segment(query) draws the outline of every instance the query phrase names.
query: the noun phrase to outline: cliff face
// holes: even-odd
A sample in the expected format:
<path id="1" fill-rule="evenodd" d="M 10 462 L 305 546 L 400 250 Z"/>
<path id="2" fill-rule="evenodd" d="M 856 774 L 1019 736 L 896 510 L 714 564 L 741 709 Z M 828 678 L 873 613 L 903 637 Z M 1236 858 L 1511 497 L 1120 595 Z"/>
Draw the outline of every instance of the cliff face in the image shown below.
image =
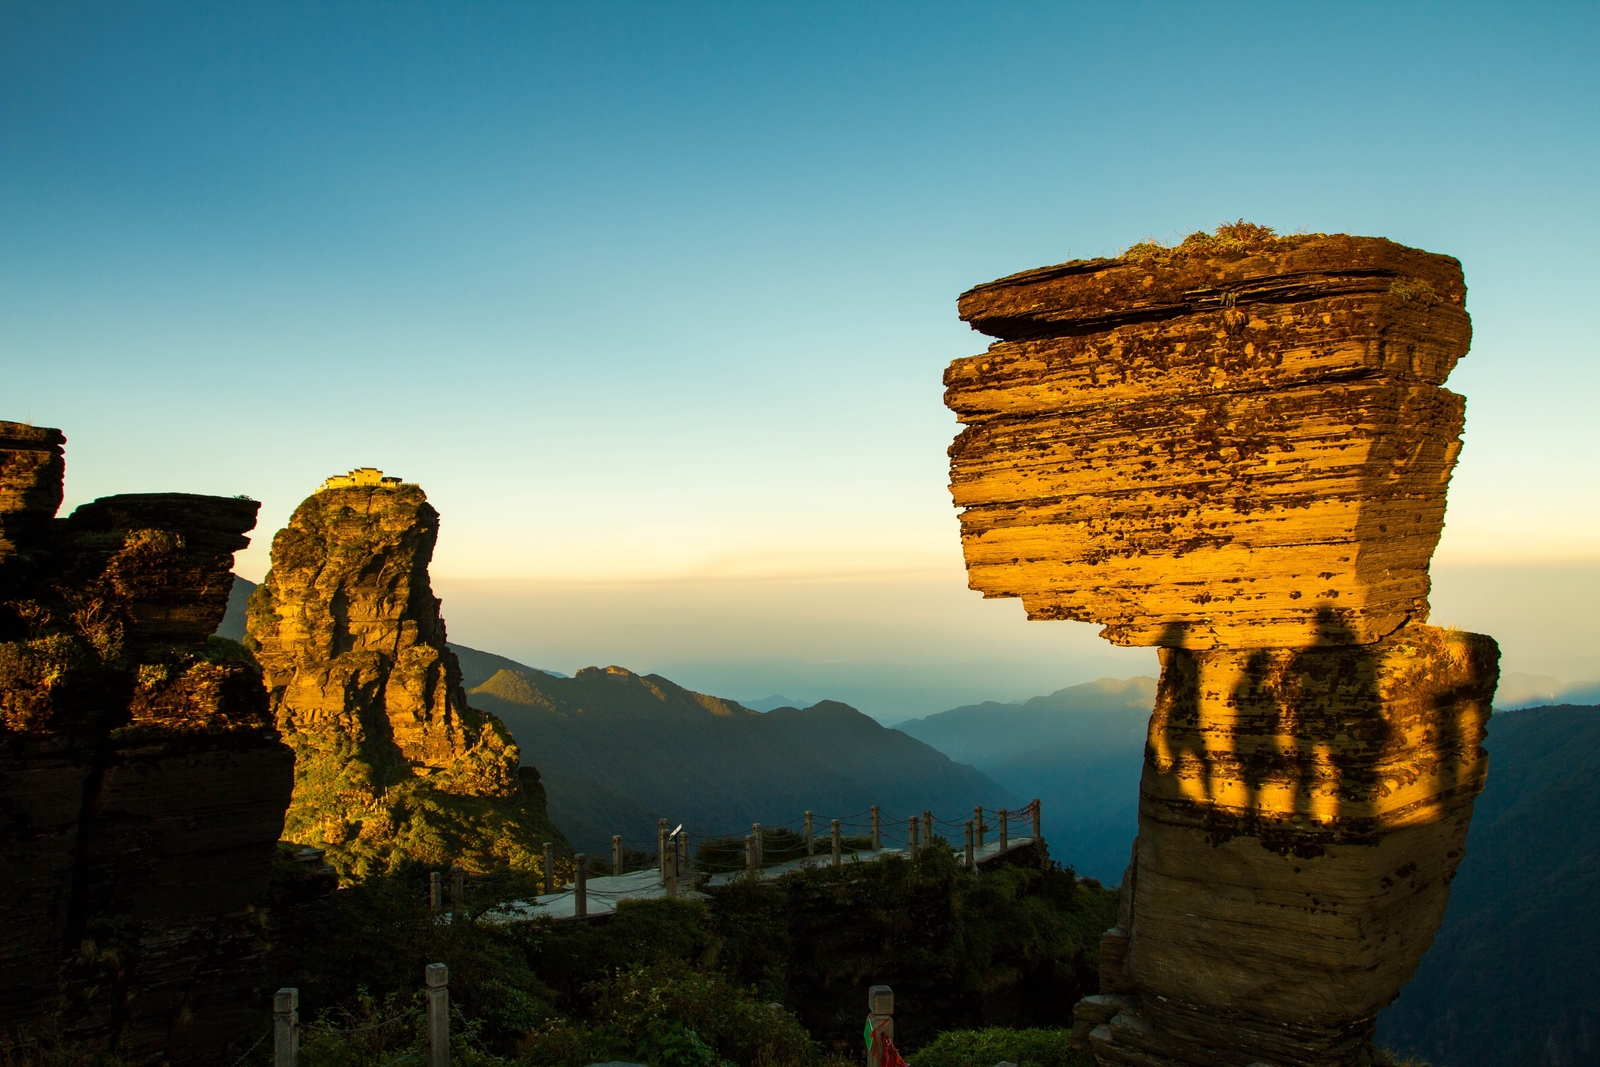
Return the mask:
<path id="1" fill-rule="evenodd" d="M 260 671 L 239 646 L 209 638 L 225 608 L 234 551 L 247 545 L 258 505 L 254 501 L 176 494 L 141 494 L 102 498 L 56 520 L 62 493 L 64 439 L 59 431 L 0 422 L 0 827 L 7 863 L 0 870 L 0 1022 L 29 1022 L 53 1014 L 78 1035 L 176 1062 L 214 1059 L 265 995 L 264 942 L 254 906 L 263 898 L 291 784 L 293 755 L 271 728 Z"/>
<path id="2" fill-rule="evenodd" d="M 476 871 L 500 865 L 536 869 L 545 839 L 566 843 L 549 824 L 536 770 L 519 767 L 519 750 L 499 719 L 468 707 L 456 658 L 446 645 L 445 625 L 429 583 L 428 567 L 438 535 L 438 516 L 419 487 L 390 479 L 380 484 L 347 484 L 319 491 L 302 503 L 272 544 L 272 569 L 250 602 L 249 639 L 265 671 L 274 715 L 282 734 L 297 753 L 295 792 L 287 822 L 286 839 L 328 849 L 328 859 L 346 880 L 387 868 L 407 857 L 432 863 L 459 862 Z"/>
<path id="3" fill-rule="evenodd" d="M 1080 1005 L 1081 1029 L 1102 1064 L 1266 1064 L 1336 1067 L 1372 1063 L 1373 1019 L 1413 972 L 1439 924 L 1488 762 L 1481 747 L 1497 676 L 1498 650 L 1490 638 L 1427 627 L 1428 563 L 1441 530 L 1448 479 L 1458 451 L 1465 403 L 1440 385 L 1471 339 L 1459 263 L 1378 239 L 1315 235 L 1285 239 L 1246 224 L 1192 237 L 1176 250 L 1138 245 L 1122 258 L 1071 263 L 999 279 L 962 296 L 961 316 L 1001 340 L 946 372 L 947 402 L 967 425 L 949 452 L 971 585 L 989 596 L 1021 596 L 1031 617 L 1097 621 L 1115 643 L 1163 646 L 1163 670 L 1146 746 L 1134 858 L 1123 881 L 1123 917 L 1103 946 L 1103 997 Z"/>

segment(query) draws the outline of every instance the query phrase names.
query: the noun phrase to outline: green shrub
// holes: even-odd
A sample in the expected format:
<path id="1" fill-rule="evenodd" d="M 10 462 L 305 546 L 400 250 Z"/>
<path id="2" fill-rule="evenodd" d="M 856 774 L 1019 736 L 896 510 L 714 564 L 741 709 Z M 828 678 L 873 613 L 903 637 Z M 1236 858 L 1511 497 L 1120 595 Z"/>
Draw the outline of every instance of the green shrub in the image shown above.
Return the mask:
<path id="1" fill-rule="evenodd" d="M 1028 1029 L 1016 1030 L 997 1027 L 979 1030 L 954 1030 L 943 1032 L 922 1049 L 908 1057 L 909 1067 L 991 1067 L 1003 1061 L 1014 1063 L 1021 1067 L 1094 1067 L 1095 1059 L 1091 1053 L 1070 1048 L 1070 1029 Z"/>
<path id="2" fill-rule="evenodd" d="M 0 1067 L 127 1067 L 130 1058 L 121 1051 L 108 1051 L 103 1043 L 65 1035 L 60 1027 L 61 1019 L 53 1017 L 33 1026 L 0 1031 Z"/>
<path id="3" fill-rule="evenodd" d="M 419 1053 L 426 1044 L 426 1019 L 420 995 L 392 992 L 380 999 L 361 988 L 350 1007 L 331 1007 L 318 1012 L 313 1021 L 302 1024 L 300 1059 L 307 1067 L 376 1067 L 408 1053 Z"/>
<path id="4" fill-rule="evenodd" d="M 553 1021 L 530 1032 L 518 1046 L 519 1057 L 532 1067 L 577 1067 L 599 1061 L 629 1058 L 656 1067 L 718 1067 L 724 1063 L 747 1067 L 809 1067 L 819 1058 L 811 1039 L 793 1015 L 756 999 L 749 990 L 741 990 L 717 973 L 697 970 L 681 963 L 667 962 L 630 969 L 592 987 L 594 1010 L 591 1022 Z"/>
<path id="5" fill-rule="evenodd" d="M 896 993 L 897 1031 L 902 1049 L 915 1048 L 944 1028 L 996 1024 L 1047 1026 L 1070 1024 L 1070 1004 L 1098 988 L 1098 941 L 1104 930 L 1115 923 L 1116 894 L 1078 881 L 1070 870 L 1040 863 L 1003 864 L 976 874 L 966 871 L 950 853 L 935 848 L 912 863 L 899 857 L 790 874 L 774 882 L 735 882 L 713 891 L 712 922 L 720 943 L 716 965 L 740 984 L 755 986 L 763 1000 L 780 1001 L 797 1012 L 818 1039 L 838 1048 L 858 1042 L 866 990 L 872 983 L 892 984 Z"/>
<path id="6" fill-rule="evenodd" d="M 302 1018 L 328 1021 L 323 1030 L 355 1030 L 387 1018 L 382 1004 L 413 1005 L 427 963 L 446 963 L 466 1057 L 525 1056 L 531 1067 L 566 1067 L 619 1059 L 676 1067 L 817 1065 L 825 1048 L 856 1063 L 866 986 L 881 981 L 895 986 L 900 1047 L 909 1051 L 951 1026 L 1058 1025 L 1079 995 L 1092 992 L 1099 935 L 1114 922 L 1115 893 L 1082 883 L 1064 868 L 1033 862 L 970 873 L 936 849 L 915 863 L 896 858 L 793 874 L 772 883 L 737 880 L 706 902 L 677 899 L 623 901 L 614 914 L 584 922 L 495 922 L 496 903 L 530 896 L 535 885 L 524 872 L 471 879 L 465 912 L 453 920 L 428 909 L 428 868 L 410 864 L 329 895 L 308 927 L 281 930 L 295 965 L 274 982 L 300 988 Z M 408 1051 L 397 1031 L 371 1049 L 359 1037 L 323 1033 L 307 1067 L 382 1067 Z M 275 869 L 274 887 L 288 905 L 310 894 L 308 869 L 290 849 Z"/>

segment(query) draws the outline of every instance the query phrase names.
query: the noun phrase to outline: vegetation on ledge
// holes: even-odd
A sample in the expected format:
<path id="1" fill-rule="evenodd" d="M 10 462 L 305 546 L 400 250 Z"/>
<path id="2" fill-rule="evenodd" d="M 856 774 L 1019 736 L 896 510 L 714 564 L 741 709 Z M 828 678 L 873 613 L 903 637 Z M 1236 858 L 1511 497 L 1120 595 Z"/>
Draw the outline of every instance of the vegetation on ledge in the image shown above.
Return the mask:
<path id="1" fill-rule="evenodd" d="M 1164 245 L 1152 239 L 1132 245 L 1123 252 L 1121 259 L 1142 264 L 1162 264 L 1181 257 L 1198 256 L 1240 256 L 1271 249 L 1295 240 L 1297 236 L 1321 237 L 1325 234 L 1305 234 L 1280 237 L 1272 227 L 1255 224 L 1240 219 L 1236 222 L 1219 224 L 1211 234 L 1201 230 L 1190 234 L 1175 246 Z"/>
<path id="2" fill-rule="evenodd" d="M 975 874 L 962 870 L 948 853 L 934 849 L 914 863 L 900 859 L 792 874 L 772 883 L 739 882 L 710 892 L 710 900 L 625 901 L 614 915 L 583 922 L 496 922 L 495 905 L 531 895 L 537 887 L 525 874 L 509 871 L 470 880 L 465 911 L 452 922 L 428 910 L 428 868 L 408 864 L 325 897 L 314 920 L 279 933 L 286 964 L 273 983 L 300 988 L 302 1017 L 315 1035 L 302 1057 L 309 1067 L 382 1067 L 420 1041 L 418 992 L 426 963 L 447 963 L 460 1063 L 569 1067 L 621 1058 L 660 1067 L 811 1067 L 859 1060 L 866 987 L 884 981 L 896 989 L 897 1039 L 908 1053 L 953 1027 L 1066 1026 L 1076 997 L 1094 990 L 1099 934 L 1114 921 L 1115 894 L 1047 862 L 1018 863 Z M 306 868 L 285 856 L 278 891 L 283 900 L 302 898 Z M 260 1052 L 243 1067 L 265 1067 Z M 328 1032 L 376 1026 L 348 1036 Z"/>

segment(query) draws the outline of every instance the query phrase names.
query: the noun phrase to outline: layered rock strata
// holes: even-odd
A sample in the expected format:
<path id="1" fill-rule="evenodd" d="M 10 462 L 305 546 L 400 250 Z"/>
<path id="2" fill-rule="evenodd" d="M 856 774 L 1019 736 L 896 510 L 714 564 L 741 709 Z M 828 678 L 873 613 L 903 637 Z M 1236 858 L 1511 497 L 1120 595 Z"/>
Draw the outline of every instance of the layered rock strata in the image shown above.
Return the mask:
<path id="1" fill-rule="evenodd" d="M 971 584 L 988 596 L 1020 596 L 1031 618 L 1096 621 L 1115 644 L 1193 647 L 1284 647 L 1313 642 L 1330 623 L 1368 643 L 1427 613 L 1428 562 L 1442 529 L 1446 485 L 1458 453 L 1465 404 L 1440 386 L 1471 340 L 1458 261 L 1376 239 L 1339 236 L 1260 242 L 1229 255 L 1186 254 L 1083 261 L 1018 274 L 972 289 L 959 300 L 962 318 L 1002 340 L 948 368 L 946 402 L 967 426 L 951 448 L 952 479 Z"/>
<path id="2" fill-rule="evenodd" d="M 239 645 L 211 638 L 225 608 L 234 551 L 247 545 L 258 505 L 254 501 L 178 494 L 141 494 L 101 498 L 61 519 L 64 437 L 56 430 L 0 422 L 0 829 L 6 861 L 0 881 L 0 1022 L 39 1025 L 52 1018 L 74 1036 L 175 1063 L 216 1059 L 263 1002 L 265 940 L 256 907 L 264 897 L 292 781 L 292 752 L 275 738 L 259 669 Z"/>
<path id="3" fill-rule="evenodd" d="M 248 641 L 265 670 L 275 722 L 297 755 L 295 788 L 285 838 L 327 850 L 327 859 L 347 881 L 387 869 L 408 858 L 431 863 L 461 862 L 473 871 L 507 865 L 531 871 L 541 865 L 544 840 L 566 843 L 548 822 L 537 771 L 523 767 L 515 741 L 499 720 L 469 707 L 428 574 L 440 520 L 421 488 L 365 469 L 330 480 L 300 505 L 273 541 L 271 570 L 248 606 Z"/>
<path id="4" fill-rule="evenodd" d="M 1459 447 L 1465 403 L 1441 385 L 1471 339 L 1459 263 L 1377 239 L 1318 235 L 1281 239 L 1247 224 L 1192 237 L 1176 250 L 1140 245 L 1119 259 L 1077 262 L 1011 276 L 963 294 L 961 316 L 1001 340 L 946 372 L 947 402 L 968 425 L 949 450 L 970 581 L 987 596 L 1020 596 L 1031 618 L 1097 621 L 1112 642 L 1162 646 L 1162 677 L 1147 742 L 1138 839 L 1123 885 L 1122 919 L 1102 942 L 1102 993 L 1077 1005 L 1077 1029 L 1102 1064 L 1352 1067 L 1373 1062 L 1373 1020 L 1409 978 L 1438 928 L 1488 762 L 1481 746 L 1499 669 L 1492 639 L 1427 627 L 1428 561 L 1442 529 L 1446 485 Z"/>

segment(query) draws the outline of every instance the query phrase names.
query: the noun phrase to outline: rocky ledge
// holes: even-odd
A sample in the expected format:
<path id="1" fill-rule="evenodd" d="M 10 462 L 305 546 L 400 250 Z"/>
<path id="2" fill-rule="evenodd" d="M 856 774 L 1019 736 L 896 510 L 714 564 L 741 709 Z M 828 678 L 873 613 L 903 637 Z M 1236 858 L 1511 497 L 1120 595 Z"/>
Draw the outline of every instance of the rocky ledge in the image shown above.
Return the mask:
<path id="1" fill-rule="evenodd" d="M 64 437 L 57 430 L 0 422 L 0 835 L 7 860 L 0 877 L 0 1023 L 40 1025 L 51 1019 L 71 1035 L 143 1058 L 179 1063 L 215 1060 L 265 1001 L 265 939 L 259 913 L 291 789 L 293 753 L 275 736 L 260 670 L 241 646 L 211 637 L 225 609 L 234 551 L 247 545 L 258 505 L 252 500 L 178 494 L 141 494 L 100 498 L 61 520 Z"/>

